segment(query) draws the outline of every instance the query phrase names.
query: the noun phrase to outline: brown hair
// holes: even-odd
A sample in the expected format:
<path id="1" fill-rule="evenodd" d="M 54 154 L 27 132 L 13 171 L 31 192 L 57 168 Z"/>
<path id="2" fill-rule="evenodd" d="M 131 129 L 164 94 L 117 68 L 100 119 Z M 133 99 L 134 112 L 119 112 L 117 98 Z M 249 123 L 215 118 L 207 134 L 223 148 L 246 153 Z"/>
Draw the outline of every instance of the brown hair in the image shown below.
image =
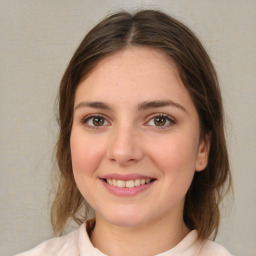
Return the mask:
<path id="1" fill-rule="evenodd" d="M 72 171 L 70 147 L 70 137 L 72 125 L 75 92 L 79 83 L 95 66 L 100 60 L 109 54 L 130 46 L 146 46 L 161 50 L 177 65 L 181 79 L 188 90 L 198 111 L 201 127 L 201 140 L 206 134 L 211 133 L 211 144 L 208 165 L 204 171 L 195 173 L 192 183 L 186 196 L 184 211 L 184 220 L 189 229 L 197 229 L 200 238 L 209 238 L 212 233 L 216 237 L 219 224 L 219 205 L 225 191 L 229 189 L 231 180 L 228 157 L 224 132 L 222 100 L 216 72 L 210 59 L 202 45 L 189 28 L 173 18 L 159 11 L 146 10 L 138 12 L 133 15 L 126 12 L 117 13 L 106 18 L 92 29 L 83 40 L 73 56 L 65 72 L 60 85 L 59 94 L 59 136 L 56 148 L 56 156 L 60 174 L 55 198 L 52 205 L 51 216 L 52 225 L 55 233 L 61 233 L 69 219 L 74 219 L 78 224 L 86 220 L 87 203 L 80 193 L 75 182 Z"/>

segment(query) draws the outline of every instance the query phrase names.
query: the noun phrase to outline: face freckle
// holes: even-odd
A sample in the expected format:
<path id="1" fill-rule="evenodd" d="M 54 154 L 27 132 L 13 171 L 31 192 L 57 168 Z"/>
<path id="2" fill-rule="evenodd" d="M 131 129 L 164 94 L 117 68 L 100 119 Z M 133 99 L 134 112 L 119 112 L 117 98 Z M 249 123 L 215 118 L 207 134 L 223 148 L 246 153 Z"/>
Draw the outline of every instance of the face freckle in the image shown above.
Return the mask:
<path id="1" fill-rule="evenodd" d="M 196 109 L 186 88 L 182 83 L 175 65 L 164 53 L 150 48 L 142 47 L 130 47 L 105 57 L 79 85 L 76 92 L 73 125 L 70 139 L 73 171 L 77 185 L 82 195 L 95 210 L 97 217 L 115 225 L 130 227 L 147 224 L 158 219 L 170 219 L 177 218 L 182 219 L 183 213 L 184 198 L 193 178 L 195 171 L 199 171 L 201 161 L 207 162 L 208 152 L 204 141 L 200 141 L 199 119 Z"/>

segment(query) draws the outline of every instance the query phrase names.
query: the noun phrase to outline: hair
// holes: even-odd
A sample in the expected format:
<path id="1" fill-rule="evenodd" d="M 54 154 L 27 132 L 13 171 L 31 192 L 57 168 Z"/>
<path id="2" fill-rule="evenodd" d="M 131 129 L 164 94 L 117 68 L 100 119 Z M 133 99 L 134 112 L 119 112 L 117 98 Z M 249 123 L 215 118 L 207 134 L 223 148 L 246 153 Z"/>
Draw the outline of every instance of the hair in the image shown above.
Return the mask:
<path id="1" fill-rule="evenodd" d="M 220 220 L 219 205 L 224 195 L 229 189 L 231 185 L 231 177 L 224 131 L 223 105 L 218 81 L 215 69 L 205 49 L 191 30 L 179 21 L 159 11 L 149 10 L 143 10 L 133 14 L 126 12 L 120 12 L 107 17 L 92 29 L 85 37 L 74 54 L 61 80 L 58 97 L 59 111 L 58 115 L 59 135 L 56 147 L 56 156 L 59 173 L 58 185 L 51 211 L 51 221 L 54 232 L 61 235 L 69 219 L 80 224 L 85 221 L 88 209 L 87 203 L 79 191 L 75 182 L 72 169 L 70 146 L 70 136 L 72 127 L 75 92 L 78 85 L 102 59 L 108 55 L 129 47 L 138 46 L 150 47 L 162 51 L 176 64 L 179 74 L 195 105 L 199 116 L 201 139 L 203 140 L 208 133 L 211 137 L 211 142 L 208 165 L 202 172 L 196 172 L 191 185 L 186 195 L 183 215 L 185 224 L 191 229 L 196 229 L 200 238 L 208 238 L 217 234 Z"/>

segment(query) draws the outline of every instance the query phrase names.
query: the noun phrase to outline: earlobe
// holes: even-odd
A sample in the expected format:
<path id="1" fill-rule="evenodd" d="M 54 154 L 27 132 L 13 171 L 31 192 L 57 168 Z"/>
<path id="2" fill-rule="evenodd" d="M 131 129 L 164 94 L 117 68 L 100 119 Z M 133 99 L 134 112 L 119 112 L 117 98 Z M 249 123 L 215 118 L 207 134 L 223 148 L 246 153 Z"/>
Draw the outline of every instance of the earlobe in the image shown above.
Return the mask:
<path id="1" fill-rule="evenodd" d="M 205 135 L 204 139 L 202 139 L 199 145 L 197 156 L 196 166 L 195 170 L 198 172 L 202 171 L 207 167 L 208 163 L 208 159 L 210 150 L 211 140 L 211 135 L 210 133 Z"/>

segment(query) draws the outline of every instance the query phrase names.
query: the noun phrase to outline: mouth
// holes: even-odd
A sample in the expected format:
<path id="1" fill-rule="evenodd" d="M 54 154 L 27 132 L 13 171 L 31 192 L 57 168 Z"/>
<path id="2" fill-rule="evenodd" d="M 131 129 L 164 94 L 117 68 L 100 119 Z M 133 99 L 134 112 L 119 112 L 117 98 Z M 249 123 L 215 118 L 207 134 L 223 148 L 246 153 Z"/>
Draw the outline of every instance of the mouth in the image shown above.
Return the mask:
<path id="1" fill-rule="evenodd" d="M 119 174 L 115 173 L 117 174 L 109 174 L 99 178 L 106 189 L 108 191 L 112 194 L 123 197 L 130 196 L 134 196 L 140 194 L 144 191 L 149 190 L 150 186 L 151 188 L 157 179 L 152 177 L 142 175 L 134 174 Z"/>
<path id="2" fill-rule="evenodd" d="M 128 180 L 114 179 L 107 178 L 109 179 L 103 179 L 106 183 L 114 187 L 123 188 L 130 188 L 139 187 L 143 185 L 148 184 L 154 181 L 156 179 L 145 178 L 147 179 L 137 179 L 131 180 L 133 179 Z"/>

